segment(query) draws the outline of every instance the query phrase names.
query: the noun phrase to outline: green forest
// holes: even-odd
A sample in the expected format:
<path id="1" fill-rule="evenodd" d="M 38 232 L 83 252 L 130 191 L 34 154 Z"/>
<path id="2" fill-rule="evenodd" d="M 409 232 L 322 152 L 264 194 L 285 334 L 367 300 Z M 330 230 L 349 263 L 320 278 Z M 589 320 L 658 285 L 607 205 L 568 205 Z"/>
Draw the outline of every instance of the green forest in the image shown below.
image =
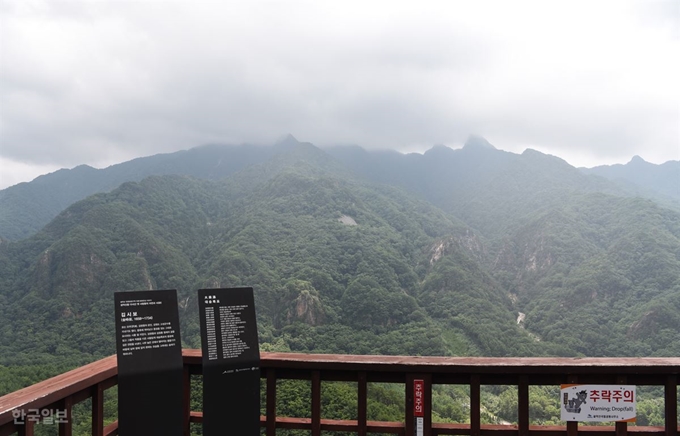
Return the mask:
<path id="1" fill-rule="evenodd" d="M 196 293 L 201 288 L 250 286 L 254 288 L 261 350 L 324 353 L 451 356 L 680 356 L 680 211 L 655 197 L 643 197 L 600 176 L 585 174 L 558 159 L 535 152 L 515 155 L 473 143 L 458 152 L 434 149 L 417 162 L 409 158 L 371 156 L 381 163 L 368 168 L 355 149 L 323 151 L 306 143 L 258 154 L 239 151 L 242 161 L 232 163 L 228 172 L 210 177 L 196 175 L 152 175 L 74 202 L 33 235 L 17 240 L 0 239 L 0 395 L 115 353 L 113 293 L 120 290 L 178 289 L 182 342 L 184 348 L 201 348 Z M 442 422 L 466 422 L 469 418 L 467 388 L 447 386 L 434 390 L 434 420 Z M 403 420 L 403 388 L 373 383 L 369 391 L 369 419 Z M 483 390 L 484 422 L 516 422 L 516 387 L 491 386 Z M 324 383 L 323 410 L 335 419 L 352 419 L 356 411 L 356 384 Z M 553 387 L 532 388 L 531 416 L 535 423 L 553 424 L 559 420 L 558 395 Z M 292 382 L 281 389 L 281 415 L 308 416 L 309 392 L 304 383 Z M 663 402 L 652 388 L 639 400 L 639 425 L 663 423 Z M 115 392 L 108 393 L 107 416 L 115 417 Z M 84 417 L 75 434 L 85 434 L 88 424 Z M 186 163 L 200 174 L 200 160 Z"/>

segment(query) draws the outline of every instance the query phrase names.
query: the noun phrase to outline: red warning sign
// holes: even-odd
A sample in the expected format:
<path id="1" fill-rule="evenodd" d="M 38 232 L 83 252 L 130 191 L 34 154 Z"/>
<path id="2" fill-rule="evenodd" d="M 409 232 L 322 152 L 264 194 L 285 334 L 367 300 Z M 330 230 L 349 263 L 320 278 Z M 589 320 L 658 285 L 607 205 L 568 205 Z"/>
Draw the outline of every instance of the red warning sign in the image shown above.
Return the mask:
<path id="1" fill-rule="evenodd" d="M 414 380 L 414 417 L 420 417 L 424 416 L 424 380 Z"/>

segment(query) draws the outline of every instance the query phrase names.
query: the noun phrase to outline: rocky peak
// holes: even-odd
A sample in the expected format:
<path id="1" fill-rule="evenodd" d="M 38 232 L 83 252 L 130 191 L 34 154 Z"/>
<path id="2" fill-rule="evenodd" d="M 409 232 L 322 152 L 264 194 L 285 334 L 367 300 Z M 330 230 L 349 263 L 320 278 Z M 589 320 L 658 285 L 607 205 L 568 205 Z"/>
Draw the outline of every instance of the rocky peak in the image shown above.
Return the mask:
<path id="1" fill-rule="evenodd" d="M 439 239 L 430 248 L 429 254 L 430 256 L 430 265 L 433 265 L 444 256 L 452 252 L 457 249 L 462 249 L 470 254 L 475 258 L 480 259 L 484 257 L 484 247 L 480 239 L 473 231 L 468 229 L 463 233 L 459 235 L 454 235 Z"/>
<path id="2" fill-rule="evenodd" d="M 289 134 L 278 140 L 275 144 L 275 148 L 287 150 L 292 149 L 299 145 L 301 143 L 291 134 Z"/>
<path id="3" fill-rule="evenodd" d="M 467 150 L 473 149 L 477 149 L 496 150 L 494 146 L 484 138 L 480 136 L 475 135 L 471 135 L 467 140 L 463 148 Z"/>
<path id="4" fill-rule="evenodd" d="M 629 163 L 629 165 L 639 165 L 648 163 L 643 159 L 643 158 L 638 155 L 635 155 L 631 160 Z"/>

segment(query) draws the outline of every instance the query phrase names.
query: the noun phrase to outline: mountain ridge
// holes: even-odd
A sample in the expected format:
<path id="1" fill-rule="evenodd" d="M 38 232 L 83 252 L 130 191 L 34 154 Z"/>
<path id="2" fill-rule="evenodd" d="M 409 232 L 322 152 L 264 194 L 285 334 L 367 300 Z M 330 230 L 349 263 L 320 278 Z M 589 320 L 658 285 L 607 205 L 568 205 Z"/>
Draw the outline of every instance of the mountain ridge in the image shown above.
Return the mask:
<path id="1" fill-rule="evenodd" d="M 267 161 L 275 154 L 285 152 L 303 144 L 314 147 L 311 143 L 300 142 L 290 134 L 270 146 L 207 144 L 187 150 L 138 158 L 102 169 L 81 165 L 69 170 L 64 169 L 0 190 L 0 237 L 12 240 L 21 239 L 33 234 L 73 202 L 99 192 L 107 192 L 127 181 L 138 181 L 150 175 L 173 174 L 187 175 L 203 179 L 218 180 L 250 166 Z M 522 156 L 529 159 L 547 155 L 528 149 L 520 155 L 499 150 L 482 137 L 471 135 L 463 148 L 455 150 L 441 145 L 434 146 L 422 154 L 404 154 L 394 151 L 367 151 L 357 146 L 327 147 L 324 152 L 343 162 L 350 170 L 380 182 L 416 186 L 425 177 L 430 177 L 431 181 L 421 188 L 421 192 L 432 193 L 434 201 L 440 204 L 446 200 L 443 193 L 434 193 L 438 187 L 454 184 L 468 189 L 468 185 L 462 179 L 450 180 L 432 175 L 454 172 L 469 172 L 475 169 L 489 175 Z M 680 190 L 676 186 L 680 177 L 680 162 L 672 161 L 661 166 L 645 163 L 642 176 L 630 168 L 632 161 L 627 166 L 598 167 L 591 169 L 579 169 L 582 173 L 605 178 L 618 187 L 622 193 L 653 198 L 666 206 L 680 208 Z"/>
<path id="2" fill-rule="evenodd" d="M 597 175 L 621 183 L 638 192 L 643 196 L 648 196 L 667 205 L 680 202 L 680 161 L 676 160 L 668 161 L 662 164 L 654 164 L 646 161 L 639 156 L 635 156 L 626 164 L 605 165 L 589 168 L 580 168 L 583 173 Z"/>
<path id="3" fill-rule="evenodd" d="M 67 208 L 38 233 L 26 240 L 0 243 L 0 295 L 4 335 L 2 355 L 22 360 L 15 338 L 26 336 L 22 346 L 50 355 L 42 332 L 58 332 L 53 342 L 67 350 L 92 353 L 110 352 L 111 341 L 90 341 L 110 328 L 110 293 L 119 289 L 177 288 L 185 304 L 184 326 L 186 344 L 198 346 L 198 333 L 192 291 L 201 287 L 249 285 L 255 288 L 264 343 L 284 342 L 291 350 L 357 353 L 516 355 L 661 355 L 678 352 L 679 335 L 667 326 L 680 325 L 680 319 L 666 317 L 663 326 L 648 314 L 680 303 L 680 215 L 647 199 L 619 196 L 588 189 L 589 178 L 560 160 L 533 151 L 526 157 L 491 154 L 501 162 L 508 158 L 512 162 L 488 184 L 477 185 L 478 207 L 466 202 L 468 214 L 459 216 L 433 204 L 414 191 L 356 176 L 336 159 L 310 144 L 296 143 L 264 162 L 247 167 L 219 181 L 174 175 L 153 176 L 86 198 Z M 591 317 L 604 317 L 613 333 L 606 343 L 595 337 L 581 337 L 566 327 L 569 317 L 561 308 L 575 310 L 578 321 L 592 329 Z M 574 176 L 572 182 L 534 184 L 531 177 L 544 172 Z M 427 342 L 419 345 L 406 339 L 412 329 L 427 331 Z M 355 344 L 327 342 L 338 332 L 357 339 Z M 508 222 L 494 230 L 492 209 L 498 209 Z M 607 306 L 615 305 L 621 319 L 605 315 Z M 513 206 L 526 207 L 536 201 L 540 206 L 512 214 Z M 528 188 L 538 189 L 530 202 L 521 199 Z M 506 187 L 498 194 L 479 195 L 490 188 Z M 526 314 L 521 329 L 516 324 L 517 311 Z M 492 221 L 471 227 L 479 215 Z M 538 171 L 526 167 L 536 160 L 543 165 Z M 294 316 L 301 301 L 313 312 L 302 310 Z M 100 317 L 96 329 L 88 324 Z"/>

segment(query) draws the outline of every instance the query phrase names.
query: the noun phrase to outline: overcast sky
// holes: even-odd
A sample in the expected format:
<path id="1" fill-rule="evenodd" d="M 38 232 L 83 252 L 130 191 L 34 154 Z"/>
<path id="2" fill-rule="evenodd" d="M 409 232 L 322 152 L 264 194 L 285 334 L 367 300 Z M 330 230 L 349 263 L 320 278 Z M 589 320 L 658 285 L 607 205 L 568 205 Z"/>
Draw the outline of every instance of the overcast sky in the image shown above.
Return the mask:
<path id="1" fill-rule="evenodd" d="M 0 189 L 62 167 L 70 168 L 83 163 L 101 167 L 140 156 L 189 148 L 206 143 L 271 143 L 288 133 L 317 145 L 357 144 L 363 147 L 422 152 L 436 143 L 458 148 L 470 134 L 483 135 L 498 148 L 518 153 L 529 147 L 562 157 L 575 166 L 624 163 L 636 154 L 653 163 L 680 159 L 680 1 L 525 0 L 374 1 L 230 1 L 0 0 Z"/>

